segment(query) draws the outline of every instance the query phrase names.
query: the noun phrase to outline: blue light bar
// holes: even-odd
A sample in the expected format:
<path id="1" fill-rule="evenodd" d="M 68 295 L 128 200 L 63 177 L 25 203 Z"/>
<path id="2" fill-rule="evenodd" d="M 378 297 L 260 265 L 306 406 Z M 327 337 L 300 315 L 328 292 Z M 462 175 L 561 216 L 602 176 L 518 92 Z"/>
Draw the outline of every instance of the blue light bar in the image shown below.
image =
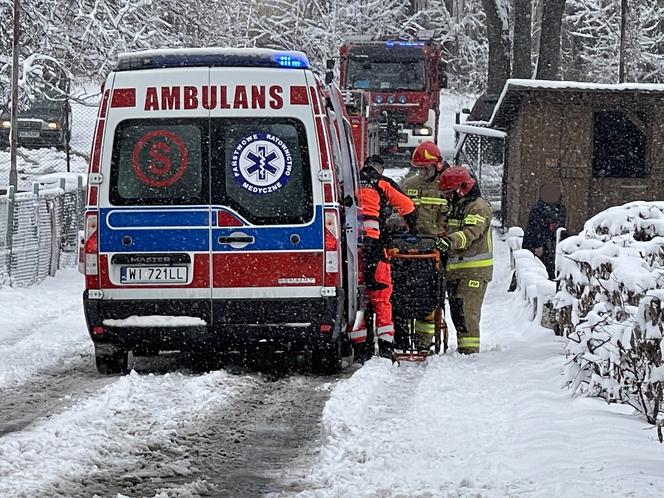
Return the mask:
<path id="1" fill-rule="evenodd" d="M 426 42 L 418 41 L 405 41 L 393 40 L 389 40 L 384 43 L 387 47 L 391 48 L 395 46 L 414 47 L 422 47 L 426 45 Z"/>
<path id="2" fill-rule="evenodd" d="M 235 49 L 217 48 L 203 49 L 194 48 L 186 49 L 158 50 L 120 54 L 116 70 L 120 71 L 182 67 L 263 67 L 277 68 L 310 69 L 310 64 L 307 57 L 304 53 L 296 51 L 284 51 L 265 49 Z"/>
<path id="3" fill-rule="evenodd" d="M 309 68 L 309 62 L 304 54 L 299 54 L 291 52 L 287 52 L 285 53 L 278 53 L 272 56 L 272 60 L 278 65 L 282 67 L 290 68 L 307 69 Z"/>

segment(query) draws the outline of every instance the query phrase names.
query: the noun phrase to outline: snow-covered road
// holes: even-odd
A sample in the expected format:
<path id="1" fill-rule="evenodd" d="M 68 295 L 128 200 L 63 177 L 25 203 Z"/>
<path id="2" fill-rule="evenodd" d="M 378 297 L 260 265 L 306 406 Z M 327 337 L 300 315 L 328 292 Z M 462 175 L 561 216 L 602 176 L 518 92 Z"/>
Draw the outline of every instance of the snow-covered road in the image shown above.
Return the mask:
<path id="1" fill-rule="evenodd" d="M 596 399 L 573 399 L 561 385 L 564 340 L 530 322 L 519 298 L 507 293 L 506 244 L 496 241 L 497 271 L 484 304 L 482 354 L 466 358 L 451 352 L 421 365 L 394 365 L 379 357 L 336 378 L 293 375 L 274 381 L 256 373 L 236 375 L 223 371 L 194 376 L 174 355 L 155 362 L 137 360 L 135 373 L 122 377 L 101 377 L 94 370 L 91 344 L 86 334 L 80 303 L 82 279 L 74 270 L 64 270 L 38 287 L 0 290 L 0 497 L 130 497 L 247 496 L 356 497 L 520 496 L 535 497 L 664 496 L 664 448 L 656 440 L 656 433 L 626 407 L 610 406 Z"/>
<path id="2" fill-rule="evenodd" d="M 81 307 L 82 277 L 73 270 L 66 270 L 41 285 L 25 289 L 0 288 L 0 421 L 0 497 L 111 497 L 257 496 L 277 488 L 277 479 L 291 469 L 297 458 L 309 464 L 319 443 L 321 413 L 335 379 L 320 377 L 298 376 L 276 379 L 258 374 L 233 375 L 222 370 L 203 375 L 192 375 L 182 358 L 175 354 L 154 360 L 137 358 L 130 376 L 103 377 L 95 372 L 92 346 L 86 332 Z M 341 376 L 350 376 L 352 369 Z"/>

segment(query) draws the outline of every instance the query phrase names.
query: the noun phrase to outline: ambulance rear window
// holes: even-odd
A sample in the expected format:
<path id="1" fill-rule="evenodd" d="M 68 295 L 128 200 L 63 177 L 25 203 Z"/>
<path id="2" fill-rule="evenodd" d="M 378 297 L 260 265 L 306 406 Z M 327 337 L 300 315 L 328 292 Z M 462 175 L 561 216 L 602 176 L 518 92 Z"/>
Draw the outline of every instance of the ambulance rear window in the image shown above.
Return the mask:
<path id="1" fill-rule="evenodd" d="M 299 224 L 308 222 L 313 216 L 313 202 L 311 176 L 305 127 L 300 121 L 288 118 L 259 118 L 237 119 L 226 118 L 211 120 L 211 195 L 213 204 L 224 204 L 236 210 L 251 222 L 257 224 Z"/>
<path id="2" fill-rule="evenodd" d="M 208 121 L 199 119 L 144 119 L 123 121 L 116 129 L 114 141 L 111 172 L 110 200 L 113 205 L 169 205 L 208 204 L 208 197 L 207 152 Z"/>

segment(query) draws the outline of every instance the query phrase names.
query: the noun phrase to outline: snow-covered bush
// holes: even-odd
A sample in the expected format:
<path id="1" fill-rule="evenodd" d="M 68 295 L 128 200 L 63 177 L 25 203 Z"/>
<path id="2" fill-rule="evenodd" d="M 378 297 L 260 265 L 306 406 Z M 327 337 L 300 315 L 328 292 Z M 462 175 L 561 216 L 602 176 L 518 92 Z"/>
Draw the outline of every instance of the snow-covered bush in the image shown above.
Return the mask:
<path id="1" fill-rule="evenodd" d="M 664 369 L 662 365 L 664 318 L 662 303 L 664 299 L 664 202 L 647 202 L 639 201 L 611 208 L 593 217 L 585 224 L 583 233 L 560 242 L 556 263 L 560 279 L 560 285 L 554 301 L 560 326 L 569 339 L 567 349 L 570 359 L 567 370 L 568 386 L 577 394 L 602 397 L 610 402 L 629 403 L 646 416 L 648 422 L 657 426 L 661 442 L 664 425 L 664 414 L 661 410 Z"/>

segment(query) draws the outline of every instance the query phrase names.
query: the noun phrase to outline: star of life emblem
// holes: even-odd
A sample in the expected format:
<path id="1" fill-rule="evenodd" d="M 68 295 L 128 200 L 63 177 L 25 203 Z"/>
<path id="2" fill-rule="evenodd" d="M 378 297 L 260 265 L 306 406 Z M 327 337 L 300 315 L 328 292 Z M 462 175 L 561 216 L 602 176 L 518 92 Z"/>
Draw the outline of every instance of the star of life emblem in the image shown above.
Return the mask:
<path id="1" fill-rule="evenodd" d="M 292 156 L 289 148 L 282 139 L 269 133 L 261 132 L 256 132 L 239 140 L 233 151 L 231 162 L 231 168 L 236 183 L 249 192 L 259 195 L 277 191 L 284 187 L 288 182 L 292 173 Z"/>

